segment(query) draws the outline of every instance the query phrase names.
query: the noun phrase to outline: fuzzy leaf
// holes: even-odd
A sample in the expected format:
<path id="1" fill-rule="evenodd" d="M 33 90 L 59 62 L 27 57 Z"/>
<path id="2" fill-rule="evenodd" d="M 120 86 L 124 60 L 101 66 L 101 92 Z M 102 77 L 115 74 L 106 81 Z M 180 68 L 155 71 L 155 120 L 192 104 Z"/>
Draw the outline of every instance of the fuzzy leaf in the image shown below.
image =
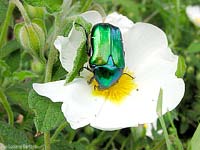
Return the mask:
<path id="1" fill-rule="evenodd" d="M 6 145 L 16 145 L 29 144 L 29 141 L 25 133 L 22 131 L 13 127 L 8 124 L 4 122 L 0 121 L 0 143 L 4 143 Z"/>
<path id="2" fill-rule="evenodd" d="M 61 103 L 54 103 L 47 98 L 39 95 L 33 90 L 31 90 L 29 94 L 28 100 L 29 106 L 35 113 L 35 116 L 34 121 L 37 131 L 43 132 L 50 131 L 50 130 L 55 128 L 61 124 L 64 120 L 64 117 L 62 112 L 61 111 Z"/>
<path id="3" fill-rule="evenodd" d="M 7 56 L 14 51 L 20 48 L 20 46 L 16 40 L 10 40 L 12 41 L 8 41 L 0 50 L 0 58 L 3 58 Z"/>
<path id="4" fill-rule="evenodd" d="M 78 49 L 77 48 L 77 53 L 76 57 L 74 61 L 74 66 L 72 71 L 68 73 L 66 80 L 66 83 L 68 83 L 72 81 L 73 81 L 74 78 L 78 75 L 80 71 L 83 67 L 86 62 L 87 62 L 88 58 L 87 52 L 88 48 L 87 39 L 87 35 L 89 32 L 91 28 L 91 24 L 87 22 L 81 17 L 77 17 L 76 22 L 75 20 L 76 30 L 77 30 L 81 32 L 82 32 L 82 41 Z"/>
<path id="5" fill-rule="evenodd" d="M 47 7 L 45 8 L 49 11 L 48 12 L 52 13 L 57 12 L 61 10 L 61 5 L 62 7 L 63 0 L 55 0 L 57 1 L 53 0 L 25 0 L 25 2 L 26 2 L 30 5 L 40 7 Z"/>
<path id="6" fill-rule="evenodd" d="M 176 75 L 178 78 L 182 78 L 184 75 L 186 70 L 186 66 L 184 58 L 181 56 L 179 56 L 178 61 L 177 70 L 176 71 Z"/>
<path id="7" fill-rule="evenodd" d="M 21 85 L 16 85 L 16 86 L 9 88 L 6 90 L 6 94 L 8 98 L 9 102 L 11 102 L 13 104 L 18 105 L 23 109 L 27 111 L 30 111 L 30 109 L 28 105 L 28 89 L 30 88 L 19 86 Z"/>

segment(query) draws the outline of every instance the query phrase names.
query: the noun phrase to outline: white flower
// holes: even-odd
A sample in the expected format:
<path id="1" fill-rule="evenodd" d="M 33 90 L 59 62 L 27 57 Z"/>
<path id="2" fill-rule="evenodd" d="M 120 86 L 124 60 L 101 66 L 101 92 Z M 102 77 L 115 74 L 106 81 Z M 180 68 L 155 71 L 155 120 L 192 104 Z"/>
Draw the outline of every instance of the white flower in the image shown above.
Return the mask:
<path id="1" fill-rule="evenodd" d="M 174 55 L 168 45 L 166 36 L 162 30 L 150 24 L 144 23 L 135 23 L 135 24 L 126 17 L 115 13 L 111 14 L 104 18 L 96 11 L 89 11 L 80 15 L 85 19 L 93 24 L 99 23 L 104 21 L 119 27 L 121 29 L 124 43 L 126 69 L 128 73 L 132 72 L 135 79 L 131 79 L 128 75 L 122 75 L 118 82 L 107 90 L 99 90 L 94 88 L 94 81 L 90 86 L 87 82 L 88 78 L 77 78 L 66 86 L 64 80 L 40 84 L 36 83 L 32 85 L 36 92 L 41 95 L 49 98 L 54 102 L 63 102 L 62 107 L 62 111 L 73 129 L 76 129 L 85 126 L 89 124 L 93 127 L 104 130 L 114 130 L 127 127 L 139 126 L 139 124 L 150 123 L 158 118 L 156 111 L 157 101 L 160 88 L 163 88 L 163 114 L 175 108 L 181 100 L 184 94 L 185 87 L 183 80 L 176 77 L 175 74 L 177 67 L 178 57 Z M 60 53 L 60 58 L 62 65 L 66 70 L 71 71 L 73 67 L 73 63 L 76 53 L 76 51 L 82 39 L 82 33 L 73 28 L 67 38 L 59 36 L 55 42 L 55 46 Z M 84 74 L 88 75 L 86 70 Z"/>
<path id="2" fill-rule="evenodd" d="M 198 6 L 187 6 L 186 11 L 186 13 L 191 22 L 195 24 L 196 26 L 200 27 L 200 6 L 196 5 Z"/>
<path id="3" fill-rule="evenodd" d="M 6 150 L 6 146 L 2 143 L 0 143 L 0 150 Z"/>

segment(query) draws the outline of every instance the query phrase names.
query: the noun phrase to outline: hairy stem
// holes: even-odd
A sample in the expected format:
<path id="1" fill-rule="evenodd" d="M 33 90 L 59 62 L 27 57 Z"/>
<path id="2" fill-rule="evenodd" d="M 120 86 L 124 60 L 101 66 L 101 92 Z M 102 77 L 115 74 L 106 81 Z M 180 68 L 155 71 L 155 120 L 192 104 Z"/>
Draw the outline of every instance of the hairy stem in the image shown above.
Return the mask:
<path id="1" fill-rule="evenodd" d="M 44 138 L 45 150 L 50 150 L 51 149 L 50 144 L 50 132 L 45 132 L 44 134 Z"/>
<path id="2" fill-rule="evenodd" d="M 7 113 L 8 117 L 8 120 L 9 124 L 13 126 L 14 124 L 14 117 L 13 112 L 7 100 L 7 98 L 2 89 L 0 87 L 0 101 L 5 109 Z"/>
<path id="3" fill-rule="evenodd" d="M 56 139 L 59 134 L 68 124 L 66 121 L 64 122 L 57 128 L 55 132 L 51 138 L 50 142 L 51 140 L 51 143 Z"/>
<path id="4" fill-rule="evenodd" d="M 13 3 L 9 2 L 8 10 L 7 11 L 5 20 L 2 26 L 1 32 L 0 35 L 0 48 L 2 48 L 5 41 L 6 41 L 8 28 L 11 18 L 13 10 L 14 10 L 15 5 Z"/>

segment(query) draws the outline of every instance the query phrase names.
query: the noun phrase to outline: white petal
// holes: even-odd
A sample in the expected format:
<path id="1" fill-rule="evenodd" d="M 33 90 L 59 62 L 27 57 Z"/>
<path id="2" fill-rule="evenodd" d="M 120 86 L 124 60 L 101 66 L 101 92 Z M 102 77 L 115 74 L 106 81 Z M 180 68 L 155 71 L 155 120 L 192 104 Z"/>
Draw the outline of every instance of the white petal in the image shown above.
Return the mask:
<path id="1" fill-rule="evenodd" d="M 104 101 L 96 99 L 95 97 L 91 95 L 91 88 L 86 81 L 87 80 L 81 79 L 77 79 L 74 83 L 74 80 L 69 86 L 65 93 L 65 100 L 62 106 L 62 112 L 63 112 L 65 117 L 70 124 L 73 129 L 76 129 L 84 126 L 88 124 L 93 120 L 100 109 L 101 106 Z"/>
<path id="2" fill-rule="evenodd" d="M 157 102 L 158 97 L 160 88 L 164 89 L 163 90 L 163 114 L 175 108 L 180 102 L 184 94 L 185 86 L 183 80 L 179 79 L 175 76 L 175 72 L 177 67 L 177 60 L 178 62 L 177 56 L 173 55 L 169 48 L 166 48 L 161 51 L 153 55 L 148 59 L 147 55 L 147 60 L 144 60 L 144 63 L 140 65 L 136 72 L 133 70 L 135 74 L 136 78 L 135 80 L 138 86 L 139 91 L 133 91 L 121 105 L 115 105 L 108 101 L 104 105 L 94 121 L 90 123 L 94 127 L 105 130 L 114 130 L 122 128 L 129 127 L 138 126 L 138 124 L 151 123 L 157 119 L 158 117 L 156 112 Z"/>
<path id="3" fill-rule="evenodd" d="M 62 112 L 63 112 L 66 119 L 70 124 L 73 129 L 76 129 L 84 126 L 90 123 L 90 121 L 94 119 L 95 116 L 98 112 L 104 101 L 100 100 L 98 100 L 93 96 L 91 94 L 91 88 L 88 84 L 86 80 L 82 78 L 78 78 L 80 79 L 76 79 L 72 82 L 66 85 L 64 85 L 65 81 L 64 80 L 60 81 L 52 82 L 41 84 L 33 84 L 33 87 L 36 92 L 41 95 L 49 98 L 54 102 L 63 102 L 62 107 Z"/>
<path id="4" fill-rule="evenodd" d="M 49 98 L 54 102 L 63 102 L 65 100 L 64 95 L 65 95 L 67 86 L 64 86 L 65 82 L 65 80 L 61 80 L 59 81 L 51 82 L 39 84 L 40 83 L 35 83 L 33 84 L 33 88 L 39 95 L 48 97 Z"/>
<path id="5" fill-rule="evenodd" d="M 127 18 L 127 17 L 117 13 L 118 12 L 116 12 L 109 14 L 105 19 L 104 23 L 105 21 L 105 23 L 109 23 L 120 28 L 121 32 L 124 33 L 128 31 L 134 24 L 131 20 Z"/>
<path id="6" fill-rule="evenodd" d="M 60 54 L 60 60 L 63 67 L 63 68 L 69 72 L 72 71 L 74 63 L 73 65 L 73 63 L 75 59 L 77 52 L 77 50 L 81 44 L 83 36 L 82 32 L 76 30 L 75 27 L 73 27 L 68 36 L 69 37 L 58 36 L 54 43 L 55 46 L 58 50 Z"/>
<path id="7" fill-rule="evenodd" d="M 144 87 L 142 87 L 137 91 L 133 92 L 131 96 L 127 97 L 127 98 L 122 104 L 118 105 L 116 105 L 108 101 L 107 100 L 93 122 L 91 122 L 91 126 L 92 126 L 99 129 L 106 130 L 114 130 L 122 128 L 138 126 L 138 124 L 151 123 L 155 121 L 158 117 L 156 112 L 158 93 L 159 95 L 159 86 L 152 83 L 153 84 L 148 84 Z M 170 80 L 166 80 L 166 85 L 162 85 L 163 90 L 165 94 L 163 94 L 163 114 L 167 112 L 168 109 L 169 111 L 173 109 L 178 105 L 182 98 L 184 93 L 184 84 L 182 80 L 180 79 L 168 79 Z"/>
<path id="8" fill-rule="evenodd" d="M 144 23 L 136 23 L 129 31 L 124 34 L 124 42 L 126 65 L 133 71 L 134 71 L 142 66 L 144 62 L 145 61 L 155 54 L 161 52 L 168 47 L 167 39 L 166 36 L 163 31 L 158 28 L 157 27 L 150 24 Z"/>
<path id="9" fill-rule="evenodd" d="M 93 24 L 91 25 L 94 25 L 98 23 L 101 23 L 102 21 L 102 17 L 100 13 L 96 11 L 88 11 L 79 15 L 85 19 L 85 20 L 91 23 Z"/>
<path id="10" fill-rule="evenodd" d="M 200 6 L 188 6 L 186 9 L 186 13 L 191 22 L 193 22 L 196 26 L 200 27 Z"/>

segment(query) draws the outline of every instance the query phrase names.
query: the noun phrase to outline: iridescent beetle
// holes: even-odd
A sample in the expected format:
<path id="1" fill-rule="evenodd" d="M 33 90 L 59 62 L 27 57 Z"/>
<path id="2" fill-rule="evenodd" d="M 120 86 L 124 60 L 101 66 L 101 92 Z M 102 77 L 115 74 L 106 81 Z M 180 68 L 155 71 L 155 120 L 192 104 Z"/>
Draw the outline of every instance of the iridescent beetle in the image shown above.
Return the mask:
<path id="1" fill-rule="evenodd" d="M 93 26 L 91 33 L 91 43 L 90 56 L 89 63 L 91 70 L 94 74 L 93 78 L 91 78 L 91 83 L 94 78 L 98 83 L 98 89 L 106 89 L 108 88 L 117 82 L 121 76 L 122 76 L 125 65 L 124 56 L 124 52 L 123 48 L 122 37 L 120 29 L 117 27 L 107 23 L 100 23 Z"/>

